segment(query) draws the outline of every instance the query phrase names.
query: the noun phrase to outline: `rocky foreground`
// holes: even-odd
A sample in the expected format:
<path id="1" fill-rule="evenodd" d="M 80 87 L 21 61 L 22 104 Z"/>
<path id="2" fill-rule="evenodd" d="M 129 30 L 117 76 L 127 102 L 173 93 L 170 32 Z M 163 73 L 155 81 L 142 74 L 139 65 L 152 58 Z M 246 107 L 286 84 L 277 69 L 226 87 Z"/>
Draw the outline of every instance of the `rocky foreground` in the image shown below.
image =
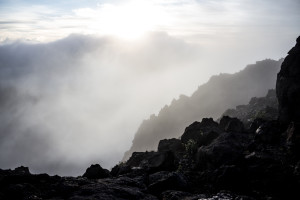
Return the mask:
<path id="1" fill-rule="evenodd" d="M 186 128 L 180 139 L 166 139 L 159 142 L 158 151 L 146 152 L 134 152 L 127 162 L 116 165 L 110 172 L 97 164 L 90 166 L 82 177 L 68 177 L 50 176 L 46 174 L 31 174 L 27 167 L 19 167 L 14 170 L 0 170 L 0 199 L 33 199 L 68 199 L 72 200 L 95 199 L 113 199 L 117 200 L 126 199 L 142 199 L 146 200 L 167 199 L 177 200 L 182 199 L 191 200 L 218 199 L 229 200 L 234 199 L 238 200 L 263 199 L 300 199 L 300 102 L 300 36 L 296 45 L 285 59 L 278 75 L 276 89 L 278 101 L 278 120 L 255 118 L 246 126 L 237 118 L 223 116 L 218 123 L 209 118 L 205 118 L 200 122 L 195 122 Z M 253 116 L 253 112 L 246 114 L 242 116 Z M 243 110 L 254 110 L 248 108 Z"/>

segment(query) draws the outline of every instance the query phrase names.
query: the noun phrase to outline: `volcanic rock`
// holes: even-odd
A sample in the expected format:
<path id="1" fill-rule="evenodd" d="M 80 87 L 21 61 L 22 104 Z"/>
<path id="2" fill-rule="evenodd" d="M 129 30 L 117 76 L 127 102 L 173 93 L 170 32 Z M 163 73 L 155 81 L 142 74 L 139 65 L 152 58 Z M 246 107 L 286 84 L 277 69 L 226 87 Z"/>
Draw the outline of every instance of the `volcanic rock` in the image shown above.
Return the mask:
<path id="1" fill-rule="evenodd" d="M 168 139 L 160 140 L 159 144 L 158 145 L 158 152 L 170 151 L 175 152 L 180 152 L 184 151 L 184 147 L 181 141 L 181 140 L 173 138 L 172 139 Z"/>
<path id="2" fill-rule="evenodd" d="M 199 145 L 204 145 L 208 144 L 217 137 L 221 132 L 221 130 L 217 127 L 219 126 L 217 122 L 213 121 L 213 119 L 211 118 L 203 118 L 201 122 L 195 122 L 186 128 L 185 131 L 181 137 L 182 144 L 183 143 L 187 143 L 191 140 L 196 142 Z"/>
<path id="3" fill-rule="evenodd" d="M 288 125 L 288 123 L 292 121 L 297 123 L 300 122 L 300 64 L 300 35 L 296 41 L 296 45 L 288 52 L 288 56 L 284 60 L 281 66 L 281 69 L 277 76 L 276 88 L 277 96 L 279 104 L 279 119 L 281 123 Z"/>
<path id="4" fill-rule="evenodd" d="M 95 165 L 91 165 L 86 171 L 83 175 L 83 177 L 87 177 L 89 179 L 97 179 L 110 177 L 108 176 L 110 175 L 108 170 L 107 169 L 103 169 L 99 164 L 93 164 Z"/>
<path id="5" fill-rule="evenodd" d="M 223 116 L 221 120 L 220 121 L 220 128 L 225 131 L 228 132 L 243 132 L 244 130 L 244 126 L 242 122 L 238 119 L 236 118 L 232 118 L 227 116 Z"/>

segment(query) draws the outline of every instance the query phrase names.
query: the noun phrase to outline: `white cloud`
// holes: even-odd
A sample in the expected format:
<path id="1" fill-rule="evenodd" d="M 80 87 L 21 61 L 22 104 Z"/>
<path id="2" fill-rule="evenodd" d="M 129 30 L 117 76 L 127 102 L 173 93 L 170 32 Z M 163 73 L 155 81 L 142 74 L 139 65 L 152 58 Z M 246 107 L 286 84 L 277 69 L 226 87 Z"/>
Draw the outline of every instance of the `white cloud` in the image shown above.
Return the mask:
<path id="1" fill-rule="evenodd" d="M 161 106 L 170 101 L 188 88 L 190 80 L 186 80 L 182 77 L 191 73 L 199 54 L 197 47 L 186 43 L 162 33 L 156 33 L 139 42 L 129 41 L 122 41 L 111 38 L 95 38 L 76 35 L 50 44 L 26 44 L 19 42 L 0 46 L 1 74 L 0 88 L 1 96 L 5 97 L 0 106 L 2 106 L 0 129 L 1 136 L 0 151 L 1 168 L 12 168 L 22 164 L 28 166 L 35 172 L 42 172 L 79 175 L 90 164 L 94 162 L 100 162 L 103 167 L 111 167 L 118 162 L 129 147 L 134 134 L 140 122 L 154 112 L 160 110 Z M 207 72 L 203 72 L 198 78 L 204 77 Z"/>
<path id="2" fill-rule="evenodd" d="M 285 26 L 285 32 L 298 31 L 300 14 L 299 10 L 300 6 L 298 0 L 278 1 L 249 1 L 225 0 L 221 1 L 209 0 L 203 0 L 199 1 L 191 0 L 177 0 L 163 1 L 155 0 L 153 1 L 102 1 L 93 7 L 72 8 L 68 10 L 46 5 L 19 7 L 12 8 L 10 7 L 2 8 L 1 13 L 2 24 L 0 25 L 1 31 L 0 38 L 3 40 L 7 38 L 16 39 L 18 38 L 33 39 L 41 41 L 49 41 L 64 37 L 72 33 L 106 35 L 111 34 L 121 36 L 134 37 L 139 36 L 148 31 L 163 31 L 167 32 L 171 35 L 175 35 L 188 39 L 193 35 L 203 35 L 207 37 L 214 38 L 221 34 L 230 37 L 241 34 L 254 34 L 253 30 L 259 30 L 264 33 L 272 33 L 277 27 Z M 198 42 L 204 39 L 199 36 L 197 39 Z"/>

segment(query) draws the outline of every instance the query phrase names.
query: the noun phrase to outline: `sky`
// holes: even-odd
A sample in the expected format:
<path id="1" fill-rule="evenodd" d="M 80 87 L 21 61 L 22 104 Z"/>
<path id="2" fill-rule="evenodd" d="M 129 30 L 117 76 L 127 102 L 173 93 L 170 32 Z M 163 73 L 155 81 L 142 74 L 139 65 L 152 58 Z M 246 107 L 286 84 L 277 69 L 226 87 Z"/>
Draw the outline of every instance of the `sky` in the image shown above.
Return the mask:
<path id="1" fill-rule="evenodd" d="M 29 166 L 34 173 L 46 172 L 51 174 L 70 175 L 80 175 L 91 163 L 98 163 L 107 168 L 111 168 L 120 161 L 125 151 L 129 149 L 133 137 L 141 122 L 152 114 L 157 114 L 159 110 L 181 94 L 190 95 L 213 75 L 221 73 L 233 73 L 243 69 L 246 65 L 268 58 L 277 60 L 285 56 L 289 49 L 295 44 L 295 39 L 300 35 L 300 0 L 151 0 L 146 1 L 114 0 L 72 0 L 60 1 L 30 0 L 26 1 L 16 0 L 0 0 L 0 111 L 0 168 L 12 168 L 22 165 Z"/>

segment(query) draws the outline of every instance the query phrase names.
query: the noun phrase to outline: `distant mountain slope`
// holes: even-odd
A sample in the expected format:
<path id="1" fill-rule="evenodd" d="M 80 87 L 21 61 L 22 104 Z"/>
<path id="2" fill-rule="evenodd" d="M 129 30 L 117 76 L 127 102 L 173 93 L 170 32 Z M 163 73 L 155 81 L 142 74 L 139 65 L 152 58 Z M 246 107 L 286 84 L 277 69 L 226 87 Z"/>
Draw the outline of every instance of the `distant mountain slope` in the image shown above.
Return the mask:
<path id="1" fill-rule="evenodd" d="M 243 70 L 234 74 L 221 74 L 216 76 L 212 76 L 208 82 L 198 87 L 198 89 L 189 97 L 183 95 L 182 94 L 178 100 L 173 100 L 170 106 L 166 106 L 159 112 L 158 116 L 153 115 L 148 119 L 143 121 L 134 137 L 131 148 L 125 153 L 123 160 L 127 160 L 132 153 L 133 152 L 138 151 L 155 150 L 158 144 L 161 139 L 179 137 L 184 131 L 184 127 L 186 127 L 194 121 L 200 121 L 204 117 L 210 117 L 217 118 L 221 116 L 226 109 L 234 107 L 238 105 L 247 104 L 252 97 L 266 96 L 265 95 L 269 89 L 275 88 L 276 76 L 283 60 L 281 59 L 277 61 L 268 59 L 265 60 L 256 62 L 256 64 L 249 65 Z"/>
<path id="2" fill-rule="evenodd" d="M 258 98 L 256 97 L 251 98 L 251 99 L 247 105 L 239 105 L 234 109 L 229 109 L 224 112 L 222 116 L 228 116 L 233 118 L 235 117 L 239 119 L 246 125 L 250 125 L 253 121 L 254 119 L 259 118 L 262 120 L 277 120 L 278 116 L 278 102 L 275 89 L 270 89 L 272 90 L 269 90 L 266 96 Z"/>

